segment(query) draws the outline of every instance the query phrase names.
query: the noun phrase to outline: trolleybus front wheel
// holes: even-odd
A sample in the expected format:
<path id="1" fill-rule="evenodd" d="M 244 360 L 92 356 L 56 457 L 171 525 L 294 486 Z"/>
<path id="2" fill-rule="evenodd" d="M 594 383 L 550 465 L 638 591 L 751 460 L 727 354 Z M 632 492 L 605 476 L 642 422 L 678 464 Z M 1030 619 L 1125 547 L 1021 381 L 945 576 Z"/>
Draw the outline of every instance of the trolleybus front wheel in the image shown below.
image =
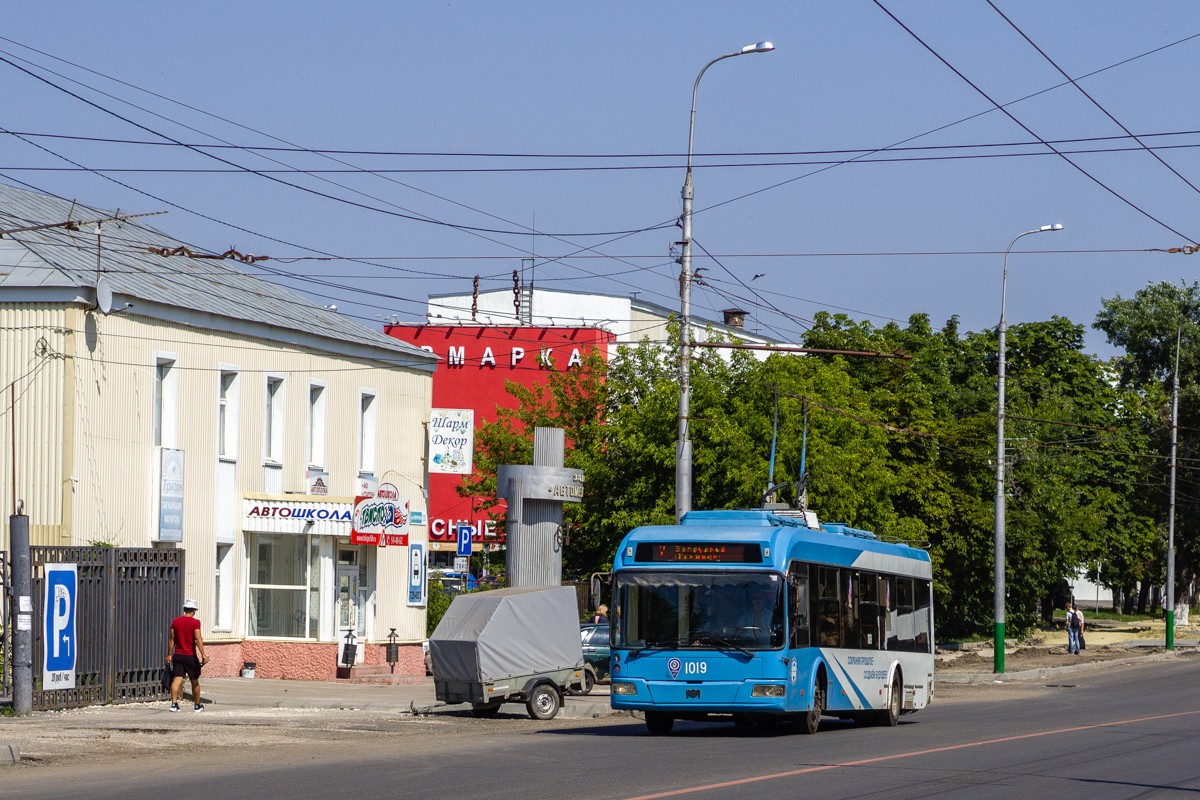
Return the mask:
<path id="1" fill-rule="evenodd" d="M 666 735 L 671 732 L 675 720 L 671 715 L 660 712 L 652 711 L 645 711 L 645 721 L 649 734 L 657 736 Z"/>
<path id="2" fill-rule="evenodd" d="M 803 734 L 815 734 L 818 730 L 824 704 L 824 692 L 819 682 L 816 682 L 813 688 L 812 697 L 812 705 L 810 709 L 800 720 L 800 729 Z"/>

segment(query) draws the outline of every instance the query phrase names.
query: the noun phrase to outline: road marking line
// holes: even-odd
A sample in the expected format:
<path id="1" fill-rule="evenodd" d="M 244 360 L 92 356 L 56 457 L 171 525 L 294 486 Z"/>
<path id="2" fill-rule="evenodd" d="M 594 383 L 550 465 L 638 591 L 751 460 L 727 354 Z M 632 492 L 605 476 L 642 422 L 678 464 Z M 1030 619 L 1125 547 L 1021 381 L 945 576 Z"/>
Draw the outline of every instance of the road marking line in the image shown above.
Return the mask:
<path id="1" fill-rule="evenodd" d="M 1060 734 L 1191 715 L 1200 714 L 1199 710 L 1095 724 L 980 741 L 840 763 L 819 766 L 681 789 L 634 797 L 626 800 L 650 800 L 736 786 L 840 768 L 856 766 L 903 758 L 967 748 Z"/>

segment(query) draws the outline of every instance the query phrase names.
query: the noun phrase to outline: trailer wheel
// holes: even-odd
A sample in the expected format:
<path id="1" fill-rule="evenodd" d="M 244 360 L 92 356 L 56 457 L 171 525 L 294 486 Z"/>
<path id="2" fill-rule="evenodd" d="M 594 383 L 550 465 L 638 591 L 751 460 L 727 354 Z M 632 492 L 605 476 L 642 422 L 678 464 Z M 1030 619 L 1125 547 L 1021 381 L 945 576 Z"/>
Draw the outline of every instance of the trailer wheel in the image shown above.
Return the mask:
<path id="1" fill-rule="evenodd" d="M 561 699 L 555 688 L 546 684 L 542 684 L 533 689 L 526 704 L 529 715 L 533 718 L 539 720 L 549 720 L 555 717 L 561 707 Z"/>
<path id="2" fill-rule="evenodd" d="M 501 708 L 502 703 L 494 703 L 486 705 L 477 705 L 472 708 L 472 714 L 478 718 L 492 718 L 498 715 Z"/>

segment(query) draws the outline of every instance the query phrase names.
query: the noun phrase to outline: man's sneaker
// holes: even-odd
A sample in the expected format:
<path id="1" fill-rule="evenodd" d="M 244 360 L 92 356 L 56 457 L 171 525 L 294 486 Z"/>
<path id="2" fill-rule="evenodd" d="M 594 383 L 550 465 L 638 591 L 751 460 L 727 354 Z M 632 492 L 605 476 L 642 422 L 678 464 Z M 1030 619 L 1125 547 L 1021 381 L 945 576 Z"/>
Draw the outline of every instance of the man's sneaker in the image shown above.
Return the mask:
<path id="1" fill-rule="evenodd" d="M 204 706 L 198 703 L 194 704 L 194 712 L 198 713 L 203 711 L 204 710 Z"/>
<path id="2" fill-rule="evenodd" d="M 172 702 L 169 709 L 170 712 L 179 712 L 179 707 L 177 702 Z"/>

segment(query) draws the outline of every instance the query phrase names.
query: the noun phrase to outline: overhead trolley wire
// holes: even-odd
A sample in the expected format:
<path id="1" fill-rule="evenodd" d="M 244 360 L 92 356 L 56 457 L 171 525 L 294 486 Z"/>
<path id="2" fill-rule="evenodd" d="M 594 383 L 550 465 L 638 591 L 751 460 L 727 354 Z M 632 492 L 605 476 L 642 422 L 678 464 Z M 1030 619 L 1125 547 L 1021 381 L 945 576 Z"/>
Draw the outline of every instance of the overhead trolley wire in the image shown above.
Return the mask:
<path id="1" fill-rule="evenodd" d="M 1193 244 L 1197 243 L 1195 239 L 1183 233 L 1139 206 L 1093 175 L 1039 135 L 981 88 L 967 77 L 898 18 L 879 0 L 871 0 L 885 13 L 931 54 L 1003 114 L 1061 158 L 1081 174 L 1135 211 L 1169 231 Z"/>
<path id="2" fill-rule="evenodd" d="M 261 176 L 269 180 L 316 196 L 362 209 L 408 220 L 463 230 L 502 235 L 530 235 L 530 230 L 521 231 L 497 229 L 453 223 L 425 216 L 388 210 L 334 195 L 295 183 L 283 180 L 271 174 L 241 165 L 199 148 L 193 147 L 166 134 L 155 130 L 101 105 L 22 66 L 0 54 L 0 61 L 71 97 L 115 118 L 191 151 L 232 167 L 237 171 Z M 640 233 L 654 228 L 644 228 L 632 230 L 577 233 L 571 232 L 548 234 L 557 237 L 582 237 Z"/>
<path id="3" fill-rule="evenodd" d="M 1164 160 L 1150 147 L 1118 120 L 1074 79 L 1069 75 L 1040 47 L 990 0 L 985 0 L 992 9 L 1006 22 L 1057 71 L 1076 89 L 1126 134 L 1135 141 L 1148 153 L 1194 191 L 1200 194 L 1200 189 Z"/>

